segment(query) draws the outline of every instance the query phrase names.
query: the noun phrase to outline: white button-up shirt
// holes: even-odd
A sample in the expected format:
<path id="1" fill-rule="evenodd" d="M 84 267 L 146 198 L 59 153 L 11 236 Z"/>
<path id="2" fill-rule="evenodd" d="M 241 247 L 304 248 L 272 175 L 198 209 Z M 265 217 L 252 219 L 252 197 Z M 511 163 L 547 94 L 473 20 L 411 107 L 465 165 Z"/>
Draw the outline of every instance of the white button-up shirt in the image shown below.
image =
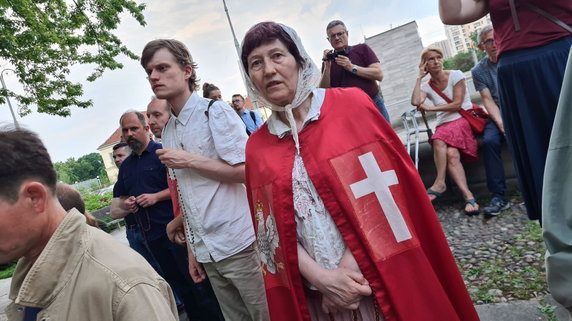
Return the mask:
<path id="1" fill-rule="evenodd" d="M 254 242 L 255 236 L 247 199 L 246 190 L 243 184 L 216 181 L 201 175 L 195 169 L 176 169 L 175 173 L 180 191 L 180 205 L 187 217 L 187 222 L 192 235 L 186 235 L 192 245 L 197 261 L 204 263 L 221 260 L 240 252 Z M 206 115 L 209 100 L 193 93 L 177 117 L 172 116 L 165 127 L 162 134 L 164 148 L 179 149 L 213 159 L 221 159 L 232 165 L 245 162 L 245 146 L 248 137 L 243 123 L 235 111 L 228 105 L 221 101 L 214 102 Z"/>

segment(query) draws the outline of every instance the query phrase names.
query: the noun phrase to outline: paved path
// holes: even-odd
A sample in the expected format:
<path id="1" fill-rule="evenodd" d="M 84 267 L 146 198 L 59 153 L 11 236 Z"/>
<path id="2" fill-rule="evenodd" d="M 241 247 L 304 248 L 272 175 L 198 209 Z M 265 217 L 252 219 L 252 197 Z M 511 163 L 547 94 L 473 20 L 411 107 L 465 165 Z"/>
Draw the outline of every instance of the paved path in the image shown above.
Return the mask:
<path id="1" fill-rule="evenodd" d="M 9 303 L 8 296 L 9 291 L 11 278 L 7 279 L 4 279 L 0 280 L 0 321 L 6 321 L 7 319 L 4 313 L 4 310 Z"/>
<path id="2" fill-rule="evenodd" d="M 548 316 L 539 310 L 540 302 L 536 300 L 520 301 L 506 303 L 480 305 L 476 306 L 477 311 L 480 317 L 481 321 L 549 321 Z M 0 321 L 6 321 L 7 319 L 3 312 L 9 302 L 8 297 L 9 288 L 11 279 L 4 279 L 0 281 Z M 569 321 L 567 311 L 555 303 L 551 297 L 547 296 L 544 301 L 543 305 L 550 304 L 557 306 L 556 310 L 554 311 L 557 321 Z M 127 244 L 126 236 L 124 228 L 113 232 L 112 235 L 120 241 Z"/>

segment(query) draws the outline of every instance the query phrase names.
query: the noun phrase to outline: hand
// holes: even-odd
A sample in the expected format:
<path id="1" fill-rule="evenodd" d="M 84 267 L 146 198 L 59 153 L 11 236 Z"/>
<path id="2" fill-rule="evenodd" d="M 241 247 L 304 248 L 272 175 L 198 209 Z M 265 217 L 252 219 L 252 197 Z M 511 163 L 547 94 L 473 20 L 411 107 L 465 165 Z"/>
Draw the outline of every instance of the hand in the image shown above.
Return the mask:
<path id="1" fill-rule="evenodd" d="M 157 198 L 155 194 L 142 194 L 136 197 L 136 203 L 142 207 L 147 207 L 152 206 L 157 203 Z"/>
<path id="2" fill-rule="evenodd" d="M 134 196 L 130 196 L 130 197 L 125 199 L 124 201 L 120 203 L 120 207 L 126 211 L 127 211 L 131 213 L 135 213 L 138 211 L 139 207 Z"/>
<path id="3" fill-rule="evenodd" d="M 326 314 L 335 313 L 339 311 L 340 311 L 339 307 L 332 302 L 327 296 L 322 296 L 322 303 L 321 305 L 322 309 Z"/>
<path id="4" fill-rule="evenodd" d="M 194 256 L 194 255 L 190 249 L 188 249 L 189 272 L 189 273 L 194 283 L 199 283 L 205 280 L 207 276 L 203 269 L 201 263 L 197 262 Z"/>
<path id="5" fill-rule="evenodd" d="M 419 76 L 417 76 L 421 79 L 425 77 L 428 73 L 427 66 L 427 61 L 423 62 L 419 65 Z"/>
<path id="6" fill-rule="evenodd" d="M 339 66 L 348 71 L 351 71 L 352 67 L 353 69 L 353 64 L 348 57 L 342 55 L 338 55 L 334 60 Z"/>
<path id="7" fill-rule="evenodd" d="M 187 152 L 182 150 L 172 149 L 159 149 L 155 151 L 161 162 L 170 168 L 176 169 L 191 168 L 190 163 L 192 159 L 193 154 Z"/>
<path id="8" fill-rule="evenodd" d="M 417 108 L 418 111 L 431 111 L 431 107 L 425 104 L 420 104 Z"/>
<path id="9" fill-rule="evenodd" d="M 323 62 L 327 64 L 327 66 L 330 66 L 331 62 L 331 60 L 326 60 L 327 56 L 331 51 L 332 53 L 332 50 L 330 49 L 325 49 L 323 52 L 323 59 L 322 57 Z"/>
<path id="10" fill-rule="evenodd" d="M 184 229 L 184 223 L 181 216 L 179 216 L 167 224 L 166 231 L 168 237 L 171 242 L 176 243 L 181 245 L 185 245 L 186 243 L 186 239 Z"/>
<path id="11" fill-rule="evenodd" d="M 362 274 L 345 268 L 338 268 L 334 270 L 326 270 L 316 287 L 327 299 L 325 308 L 330 309 L 336 308 L 339 309 L 349 309 L 354 310 L 358 308 L 360 301 L 362 297 L 371 295 L 372 291 L 367 281 Z"/>

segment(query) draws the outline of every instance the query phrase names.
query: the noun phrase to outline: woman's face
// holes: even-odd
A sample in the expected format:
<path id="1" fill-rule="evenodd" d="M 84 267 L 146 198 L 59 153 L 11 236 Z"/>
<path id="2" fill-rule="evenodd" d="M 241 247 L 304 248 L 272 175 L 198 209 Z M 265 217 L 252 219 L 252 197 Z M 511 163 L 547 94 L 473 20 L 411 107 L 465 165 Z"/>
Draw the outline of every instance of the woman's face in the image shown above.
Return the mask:
<path id="1" fill-rule="evenodd" d="M 443 59 L 441 55 L 437 52 L 433 51 L 430 51 L 426 54 L 425 59 L 427 71 L 431 72 L 432 71 L 438 71 L 442 69 L 443 65 L 442 66 Z"/>
<path id="2" fill-rule="evenodd" d="M 209 99 L 217 100 L 221 100 L 222 101 L 221 91 L 219 90 L 212 90 L 209 94 Z"/>
<path id="3" fill-rule="evenodd" d="M 280 40 L 275 40 L 265 43 L 256 48 L 249 54 L 247 59 L 249 75 L 254 85 L 266 100 L 275 105 L 284 106 L 292 102 L 294 98 L 296 91 L 298 79 L 298 65 L 294 57 Z"/>

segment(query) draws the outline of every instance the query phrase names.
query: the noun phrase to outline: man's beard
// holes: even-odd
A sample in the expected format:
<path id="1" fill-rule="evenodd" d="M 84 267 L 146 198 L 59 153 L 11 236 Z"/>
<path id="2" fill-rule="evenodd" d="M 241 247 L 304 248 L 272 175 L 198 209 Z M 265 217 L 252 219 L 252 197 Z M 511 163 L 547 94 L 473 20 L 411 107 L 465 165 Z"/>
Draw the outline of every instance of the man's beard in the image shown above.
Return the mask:
<path id="1" fill-rule="evenodd" d="M 134 138 L 129 138 L 131 139 L 128 139 L 127 143 L 131 149 L 132 151 L 139 152 L 143 145 L 143 143 Z"/>

